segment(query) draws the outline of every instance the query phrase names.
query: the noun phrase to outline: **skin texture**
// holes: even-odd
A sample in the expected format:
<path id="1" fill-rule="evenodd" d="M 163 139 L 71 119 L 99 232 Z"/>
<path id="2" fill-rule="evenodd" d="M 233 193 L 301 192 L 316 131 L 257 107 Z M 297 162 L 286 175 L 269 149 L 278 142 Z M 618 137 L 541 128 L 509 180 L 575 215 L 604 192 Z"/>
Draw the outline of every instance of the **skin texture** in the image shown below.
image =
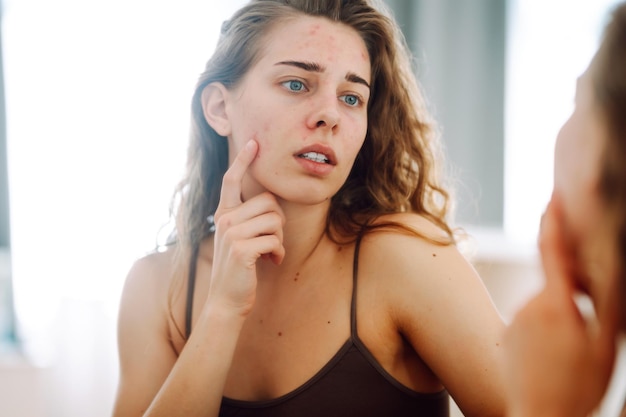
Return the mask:
<path id="1" fill-rule="evenodd" d="M 594 105 L 590 70 L 578 78 L 576 94 L 575 109 L 558 134 L 555 149 L 554 188 L 561 201 L 563 234 L 567 241 L 568 250 L 573 253 L 579 268 L 576 278 L 582 290 L 589 293 L 596 303 L 603 303 L 604 294 L 607 294 L 606 286 L 610 282 L 603 278 L 613 266 L 613 251 L 611 247 L 613 232 L 610 223 L 604 220 L 606 209 L 603 205 L 598 189 L 603 153 L 606 142 L 606 129 L 602 122 L 600 112 Z"/>
<path id="2" fill-rule="evenodd" d="M 157 253 L 138 260 L 128 275 L 119 315 L 120 386 L 113 416 L 217 416 L 222 396 L 251 401 L 272 399 L 295 390 L 321 369 L 349 337 L 354 243 L 337 244 L 325 234 L 329 199 L 343 184 L 366 135 L 370 75 L 369 57 L 363 41 L 353 29 L 322 18 L 300 16 L 275 27 L 267 36 L 263 56 L 232 90 L 214 82 L 202 93 L 206 121 L 229 142 L 231 164 L 224 178 L 219 206 L 215 215 L 216 233 L 202 242 L 197 265 L 192 334 L 187 342 L 176 330 L 184 320 L 184 291 L 174 297 L 168 306 L 168 291 L 175 276 L 188 272 L 175 270 L 172 252 Z M 383 229 L 364 236 L 360 252 L 357 323 L 359 336 L 384 369 L 404 385 L 417 392 L 436 392 L 446 387 L 466 416 L 497 416 L 503 414 L 501 341 L 505 327 L 478 275 L 453 245 L 443 246 L 397 230 Z M 396 213 L 381 217 L 378 221 L 395 221 L 434 239 L 444 237 L 444 231 L 415 213 Z M 303 161 L 301 154 L 312 150 L 327 156 L 331 164 Z"/>
<path id="3" fill-rule="evenodd" d="M 557 139 L 555 155 L 555 192 L 543 218 L 539 244 L 546 283 L 543 289 L 517 314 L 506 334 L 507 370 L 506 383 L 509 415 L 513 417 L 535 416 L 588 416 L 600 402 L 609 382 L 615 357 L 615 346 L 619 328 L 619 296 L 617 267 L 618 257 L 610 224 L 604 215 L 606 209 L 598 193 L 598 183 L 603 150 L 606 143 L 606 132 L 593 99 L 589 69 L 578 81 L 575 110 L 561 130 Z M 595 306 L 595 317 L 582 315 L 575 301 L 583 294 L 589 294 Z"/>

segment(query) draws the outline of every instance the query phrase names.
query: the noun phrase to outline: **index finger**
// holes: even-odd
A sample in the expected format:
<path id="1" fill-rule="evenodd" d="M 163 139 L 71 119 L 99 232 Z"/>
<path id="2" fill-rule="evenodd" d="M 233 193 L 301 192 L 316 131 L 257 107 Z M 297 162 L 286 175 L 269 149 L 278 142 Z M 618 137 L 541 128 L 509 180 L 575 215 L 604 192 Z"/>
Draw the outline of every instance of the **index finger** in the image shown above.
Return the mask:
<path id="1" fill-rule="evenodd" d="M 219 207 L 224 208 L 231 208 L 241 204 L 241 186 L 243 177 L 256 155 L 258 150 L 258 145 L 256 141 L 250 139 L 237 155 L 232 164 L 223 176 Z"/>
<path id="2" fill-rule="evenodd" d="M 575 290 L 575 278 L 571 276 L 572 272 L 570 266 L 571 259 L 564 240 L 564 233 L 560 223 L 558 201 L 552 200 L 548 206 L 542 218 L 540 238 L 539 243 L 541 255 L 541 259 L 546 281 L 546 288 L 555 290 L 564 291 L 571 295 Z"/>

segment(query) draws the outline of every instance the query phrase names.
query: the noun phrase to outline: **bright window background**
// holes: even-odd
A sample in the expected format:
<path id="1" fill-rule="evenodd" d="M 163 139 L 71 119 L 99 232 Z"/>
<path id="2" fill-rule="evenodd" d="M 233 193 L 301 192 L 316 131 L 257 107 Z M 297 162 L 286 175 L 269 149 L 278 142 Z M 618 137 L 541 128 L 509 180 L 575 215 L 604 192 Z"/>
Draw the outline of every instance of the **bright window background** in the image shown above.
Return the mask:
<path id="1" fill-rule="evenodd" d="M 133 260 L 154 247 L 158 227 L 167 220 L 169 199 L 183 168 L 188 134 L 190 101 L 195 82 L 216 42 L 221 21 L 243 2 L 110 0 L 104 1 L 66 0 L 20 0 L 6 2 L 4 13 L 4 49 L 6 65 L 7 120 L 12 223 L 12 249 L 17 311 L 25 326 L 46 326 L 46 321 L 53 319 L 62 299 L 67 297 L 116 303 L 123 279 Z"/>
<path id="2" fill-rule="evenodd" d="M 46 415 L 108 415 L 117 373 L 115 323 L 119 298 L 125 275 L 134 260 L 154 248 L 159 227 L 168 219 L 169 198 L 183 170 L 188 136 L 191 96 L 197 79 L 216 43 L 221 24 L 244 0 L 176 0 L 5 0 L 3 7 L 3 40 L 7 109 L 7 134 L 14 290 L 19 336 L 29 357 L 46 368 L 59 383 L 47 388 L 51 403 Z"/>
<path id="3" fill-rule="evenodd" d="M 558 131 L 573 109 L 576 79 L 585 70 L 597 48 L 610 8 L 616 4 L 616 0 L 510 0 L 508 24 L 505 126 L 505 181 L 504 228 L 507 238 L 513 241 L 534 246 L 537 236 L 540 217 L 550 197 L 553 183 L 553 148 Z"/>

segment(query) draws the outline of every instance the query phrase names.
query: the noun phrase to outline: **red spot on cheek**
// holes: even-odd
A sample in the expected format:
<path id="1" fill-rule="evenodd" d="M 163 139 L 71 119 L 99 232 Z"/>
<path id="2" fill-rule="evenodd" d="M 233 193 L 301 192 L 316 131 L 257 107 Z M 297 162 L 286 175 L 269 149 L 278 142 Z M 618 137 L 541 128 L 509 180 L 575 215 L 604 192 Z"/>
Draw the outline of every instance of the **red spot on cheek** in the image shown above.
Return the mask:
<path id="1" fill-rule="evenodd" d="M 259 134 L 256 132 L 254 132 L 251 139 L 258 143 L 258 149 L 256 154 L 255 159 L 259 159 L 261 154 L 262 149 L 260 140 L 259 139 Z M 267 128 L 268 127 L 264 128 L 267 129 Z"/>

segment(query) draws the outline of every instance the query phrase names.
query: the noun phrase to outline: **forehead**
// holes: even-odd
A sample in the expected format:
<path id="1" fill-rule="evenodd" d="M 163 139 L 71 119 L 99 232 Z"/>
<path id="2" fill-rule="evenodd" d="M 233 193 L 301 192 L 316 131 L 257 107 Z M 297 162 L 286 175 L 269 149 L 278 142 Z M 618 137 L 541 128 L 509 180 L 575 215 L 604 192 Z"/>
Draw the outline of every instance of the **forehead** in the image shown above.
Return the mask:
<path id="1" fill-rule="evenodd" d="M 277 25 L 268 32 L 264 40 L 263 52 L 260 61 L 267 61 L 274 63 L 289 60 L 299 60 L 319 63 L 332 70 L 354 72 L 369 81 L 371 69 L 370 58 L 365 43 L 356 30 L 349 26 L 342 23 L 332 21 L 323 17 L 317 17 L 301 15 L 289 19 Z"/>

